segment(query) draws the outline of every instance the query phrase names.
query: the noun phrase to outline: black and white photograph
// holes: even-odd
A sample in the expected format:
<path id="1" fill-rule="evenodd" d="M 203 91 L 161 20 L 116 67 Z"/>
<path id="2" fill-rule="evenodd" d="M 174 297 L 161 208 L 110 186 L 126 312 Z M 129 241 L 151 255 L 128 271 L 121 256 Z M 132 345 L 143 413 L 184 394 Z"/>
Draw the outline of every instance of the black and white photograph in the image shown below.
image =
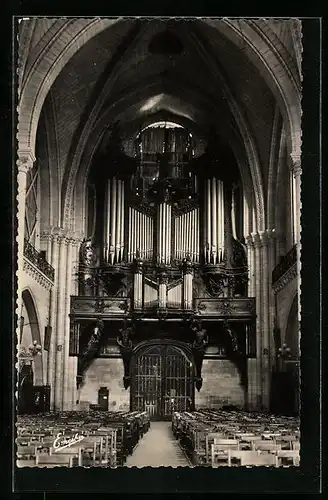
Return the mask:
<path id="1" fill-rule="evenodd" d="M 248 467 L 300 467 L 301 447 L 300 401 L 301 263 L 302 91 L 302 19 L 280 18 L 32 17 L 18 18 L 17 27 L 17 171 L 17 373 L 14 446 L 17 468 Z"/>

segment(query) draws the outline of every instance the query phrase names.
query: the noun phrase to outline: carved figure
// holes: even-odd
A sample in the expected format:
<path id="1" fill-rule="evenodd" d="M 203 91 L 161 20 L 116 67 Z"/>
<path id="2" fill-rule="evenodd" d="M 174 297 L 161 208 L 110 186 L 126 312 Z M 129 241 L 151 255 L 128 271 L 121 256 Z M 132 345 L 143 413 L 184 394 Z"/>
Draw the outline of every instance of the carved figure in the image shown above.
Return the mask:
<path id="1" fill-rule="evenodd" d="M 226 333 L 227 333 L 229 337 L 231 342 L 231 346 L 232 352 L 237 353 L 239 352 L 238 346 L 238 342 L 236 333 L 231 329 L 228 323 L 225 323 L 224 325 L 224 329 Z"/>
<path id="2" fill-rule="evenodd" d="M 131 381 L 130 372 L 130 366 L 133 348 L 133 344 L 132 339 L 133 335 L 133 331 L 132 327 L 125 326 L 119 331 L 119 335 L 117 337 L 117 343 L 120 349 L 121 355 L 123 360 L 124 368 L 124 375 L 123 380 L 124 388 L 127 389 L 130 385 L 130 379 Z"/>
<path id="3" fill-rule="evenodd" d="M 193 341 L 192 348 L 195 364 L 196 371 L 196 375 L 195 384 L 198 391 L 202 388 L 202 380 L 201 373 L 203 361 L 204 356 L 206 347 L 208 343 L 208 338 L 207 331 L 200 326 L 202 325 L 198 322 L 194 322 L 192 328 L 191 328 L 195 336 L 195 340 Z"/>
<path id="4" fill-rule="evenodd" d="M 92 244 L 92 242 L 91 238 L 87 238 L 89 239 L 84 239 L 81 245 L 81 260 L 84 265 L 89 266 L 95 264 L 96 258 L 95 250 Z"/>

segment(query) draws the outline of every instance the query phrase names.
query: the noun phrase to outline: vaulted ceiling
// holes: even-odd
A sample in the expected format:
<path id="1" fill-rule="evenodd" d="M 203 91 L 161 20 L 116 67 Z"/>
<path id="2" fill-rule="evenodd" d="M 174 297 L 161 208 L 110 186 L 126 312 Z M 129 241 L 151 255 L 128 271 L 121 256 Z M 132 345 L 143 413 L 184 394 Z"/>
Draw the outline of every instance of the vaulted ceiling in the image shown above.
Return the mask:
<path id="1" fill-rule="evenodd" d="M 264 65 L 262 72 L 249 55 L 249 43 L 243 42 L 243 30 L 249 29 L 249 23 L 234 24 L 233 30 L 238 30 L 239 44 L 226 35 L 227 26 L 220 20 L 180 20 L 164 22 L 160 20 L 121 19 L 93 36 L 80 47 L 61 70 L 46 97 L 38 130 L 40 145 L 44 131 L 44 123 L 52 116 L 52 124 L 48 128 L 55 138 L 47 144 L 53 144 L 52 155 L 56 154 L 56 164 L 59 187 L 66 182 L 77 151 L 94 151 L 108 125 L 119 120 L 126 135 L 136 134 L 142 127 L 160 119 L 174 121 L 194 130 L 205 137 L 213 126 L 233 150 L 245 147 L 245 129 L 258 157 L 263 183 L 267 184 L 274 121 L 274 117 L 282 113 L 279 102 L 267 83 Z M 256 21 L 253 33 L 264 33 L 277 41 L 278 51 L 288 64 L 291 79 L 299 80 L 296 52 L 291 21 L 268 22 Z M 62 20 L 41 20 L 34 20 L 29 45 L 30 54 L 41 52 L 42 41 L 61 28 Z M 22 64 L 24 74 L 34 67 L 27 54 Z M 28 35 L 22 30 L 22 39 Z"/>

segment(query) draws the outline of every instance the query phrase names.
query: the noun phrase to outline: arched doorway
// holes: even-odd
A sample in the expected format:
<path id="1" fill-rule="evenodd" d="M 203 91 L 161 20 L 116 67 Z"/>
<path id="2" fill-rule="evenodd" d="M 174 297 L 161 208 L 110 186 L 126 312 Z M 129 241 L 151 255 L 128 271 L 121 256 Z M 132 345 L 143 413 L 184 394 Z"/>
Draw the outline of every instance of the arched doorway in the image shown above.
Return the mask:
<path id="1" fill-rule="evenodd" d="M 42 345 L 38 318 L 33 298 L 29 290 L 25 289 L 22 294 L 22 308 L 20 320 L 20 326 L 19 345 L 22 350 L 28 351 L 29 346 L 31 346 L 35 340 L 40 345 Z M 34 357 L 33 361 L 32 378 L 34 385 L 43 385 L 43 364 L 42 355 L 38 355 Z"/>
<path id="2" fill-rule="evenodd" d="M 152 419 L 157 420 L 166 420 L 171 419 L 172 411 L 187 411 L 193 409 L 194 403 L 193 363 L 181 347 L 170 344 L 157 344 L 153 345 L 147 345 L 135 352 L 132 362 L 131 405 L 131 411 L 146 410 Z"/>

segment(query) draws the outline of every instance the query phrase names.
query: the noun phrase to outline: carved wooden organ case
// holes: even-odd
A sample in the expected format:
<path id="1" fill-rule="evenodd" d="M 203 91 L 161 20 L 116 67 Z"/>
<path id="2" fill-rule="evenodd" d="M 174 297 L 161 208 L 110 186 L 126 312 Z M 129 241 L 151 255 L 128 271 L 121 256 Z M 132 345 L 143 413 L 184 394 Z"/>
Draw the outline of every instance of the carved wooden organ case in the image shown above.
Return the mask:
<path id="1" fill-rule="evenodd" d="M 240 347 L 235 348 L 232 341 L 231 351 L 254 355 L 254 336 L 251 332 L 255 308 L 254 299 L 247 297 L 248 270 L 246 249 L 243 240 L 243 193 L 238 170 L 231 151 L 213 135 L 205 142 L 196 138 L 183 127 L 169 127 L 165 126 L 149 127 L 140 132 L 135 140 L 121 139 L 117 125 L 111 128 L 107 140 L 95 159 L 88 183 L 88 196 L 87 237 L 81 246 L 79 269 L 79 297 L 71 297 L 72 355 L 88 351 L 87 347 L 95 333 L 89 333 L 82 349 L 80 327 L 84 321 L 93 321 L 93 331 L 106 329 L 103 322 L 120 320 L 117 332 L 118 343 L 125 365 L 125 378 L 128 387 L 129 370 L 126 353 L 132 353 L 132 337 L 144 340 L 147 320 L 158 321 L 149 335 L 167 336 L 169 321 L 181 321 L 186 331 L 179 334 L 192 348 L 197 359 L 204 354 L 204 342 L 197 342 L 197 336 L 206 323 L 208 332 L 218 330 L 218 321 L 223 332 L 231 331 L 231 321 L 244 321 L 241 336 Z M 129 329 L 135 332 L 122 342 L 122 331 Z M 200 363 L 196 378 L 200 379 Z M 169 328 L 174 338 L 173 328 Z"/>

